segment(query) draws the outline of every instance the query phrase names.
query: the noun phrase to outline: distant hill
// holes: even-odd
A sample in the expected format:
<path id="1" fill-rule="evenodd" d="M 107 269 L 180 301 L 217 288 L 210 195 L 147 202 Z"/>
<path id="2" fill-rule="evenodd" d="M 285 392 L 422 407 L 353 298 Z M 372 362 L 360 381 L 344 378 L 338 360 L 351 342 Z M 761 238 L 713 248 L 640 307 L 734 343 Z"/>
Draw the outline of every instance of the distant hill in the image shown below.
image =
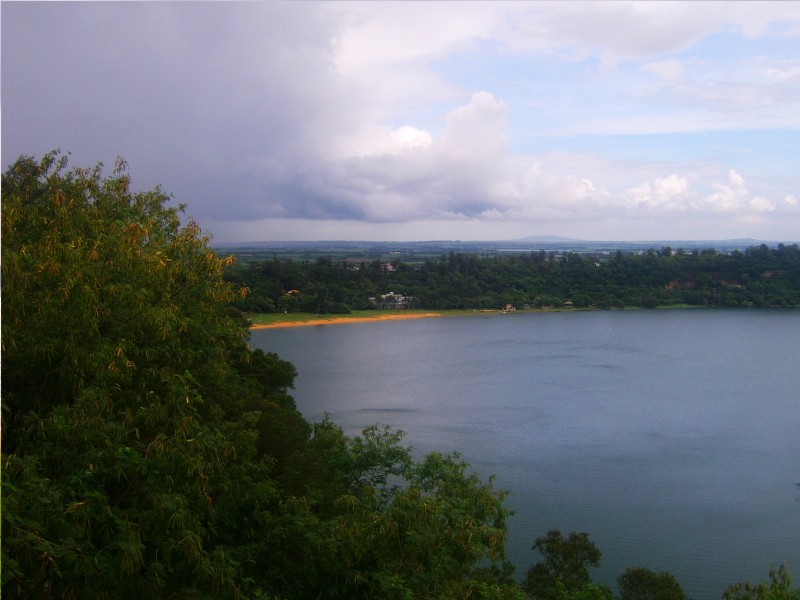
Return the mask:
<path id="1" fill-rule="evenodd" d="M 748 238 L 705 240 L 587 240 L 555 235 L 534 235 L 510 240 L 492 240 L 486 241 L 464 240 L 395 241 L 391 240 L 325 240 L 303 241 L 255 241 L 216 243 L 215 247 L 238 248 L 280 248 L 325 247 L 365 247 L 393 245 L 410 247 L 421 246 L 432 246 L 449 247 L 461 245 L 473 247 L 488 247 L 512 244 L 563 244 L 568 246 L 615 247 L 624 248 L 634 246 L 646 248 L 660 248 L 666 246 L 677 248 L 744 248 L 762 245 L 775 246 L 779 243 L 790 244 L 799 242 L 795 240 L 763 240 Z"/>
<path id="2" fill-rule="evenodd" d="M 730 252 L 765 245 L 775 249 L 780 242 L 758 240 L 753 238 L 718 240 L 657 240 L 625 241 L 591 241 L 551 235 L 545 236 L 531 236 L 512 240 L 480 241 L 452 240 L 410 241 L 350 241 L 346 240 L 310 241 L 268 241 L 213 244 L 218 251 L 233 253 L 246 262 L 280 256 L 293 258 L 312 259 L 323 256 L 335 259 L 351 258 L 393 260 L 401 254 L 407 262 L 413 255 L 417 260 L 436 259 L 442 254 L 449 252 L 484 255 L 535 252 L 573 253 L 584 254 L 609 254 L 619 251 L 626 253 L 635 253 L 653 249 L 658 250 L 668 247 L 675 251 L 682 250 L 688 251 L 714 249 L 720 252 Z M 797 242 L 783 240 L 783 244 L 790 245 Z"/>
<path id="3" fill-rule="evenodd" d="M 535 235 L 522 238 L 515 239 L 509 241 L 518 242 L 576 242 L 585 241 L 578 239 L 555 235 Z"/>

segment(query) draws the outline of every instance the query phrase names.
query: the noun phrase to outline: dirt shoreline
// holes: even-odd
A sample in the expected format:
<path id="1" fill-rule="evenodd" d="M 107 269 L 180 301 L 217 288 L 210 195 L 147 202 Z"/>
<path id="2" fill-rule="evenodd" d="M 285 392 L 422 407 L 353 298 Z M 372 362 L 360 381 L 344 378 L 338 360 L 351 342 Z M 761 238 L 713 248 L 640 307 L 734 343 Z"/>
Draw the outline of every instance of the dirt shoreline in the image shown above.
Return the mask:
<path id="1" fill-rule="evenodd" d="M 368 322 L 377 321 L 398 320 L 419 319 L 424 318 L 443 317 L 441 313 L 432 313 L 394 314 L 378 315 L 366 317 L 333 317 L 317 318 L 303 321 L 283 322 L 279 322 L 268 324 L 255 324 L 250 327 L 251 330 L 308 326 Z"/>

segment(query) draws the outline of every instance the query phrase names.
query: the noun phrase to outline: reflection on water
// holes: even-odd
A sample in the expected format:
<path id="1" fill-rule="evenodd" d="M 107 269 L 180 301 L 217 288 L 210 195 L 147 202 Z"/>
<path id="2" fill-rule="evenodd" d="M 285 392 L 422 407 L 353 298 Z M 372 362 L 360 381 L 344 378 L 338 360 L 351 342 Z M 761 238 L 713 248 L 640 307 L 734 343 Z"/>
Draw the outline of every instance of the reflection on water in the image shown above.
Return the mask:
<path id="1" fill-rule="evenodd" d="M 510 524 L 509 552 L 521 576 L 535 557 L 530 549 L 534 538 L 553 528 L 587 531 L 604 554 L 596 579 L 614 586 L 616 577 L 630 565 L 673 572 L 694 600 L 718 599 L 727 584 L 740 579 L 763 579 L 772 564 L 784 563 L 800 578 L 800 510 L 794 483 L 800 481 L 799 400 L 800 311 L 673 310 L 501 315 L 255 331 L 253 344 L 293 362 L 299 373 L 294 395 L 301 411 L 311 420 L 319 420 L 326 412 L 350 434 L 376 421 L 407 431 L 407 441 L 419 453 L 457 450 L 483 475 L 496 474 L 498 487 L 511 491 L 508 504 L 516 513 Z"/>

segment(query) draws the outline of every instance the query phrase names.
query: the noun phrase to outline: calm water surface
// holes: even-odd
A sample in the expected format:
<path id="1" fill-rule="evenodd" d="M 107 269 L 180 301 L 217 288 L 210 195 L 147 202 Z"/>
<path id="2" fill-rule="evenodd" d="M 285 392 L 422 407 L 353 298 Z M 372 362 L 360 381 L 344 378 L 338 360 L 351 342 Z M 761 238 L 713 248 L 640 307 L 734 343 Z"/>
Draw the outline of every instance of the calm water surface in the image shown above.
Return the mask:
<path id="1" fill-rule="evenodd" d="M 552 529 L 587 531 L 605 556 L 593 577 L 612 586 L 628 565 L 671 571 L 694 600 L 719 599 L 727 584 L 743 579 L 765 579 L 770 565 L 785 562 L 797 581 L 800 577 L 800 491 L 794 486 L 800 479 L 800 311 L 735 311 L 697 310 L 513 314 L 262 330 L 253 332 L 252 344 L 294 363 L 299 372 L 293 397 L 307 419 L 318 422 L 326 412 L 350 434 L 371 423 L 385 423 L 404 430 L 417 453 L 458 450 L 482 475 L 496 474 L 496 487 L 511 491 L 507 503 L 516 513 L 510 522 L 509 554 L 521 578 L 537 557 L 530 549 L 534 539 Z"/>

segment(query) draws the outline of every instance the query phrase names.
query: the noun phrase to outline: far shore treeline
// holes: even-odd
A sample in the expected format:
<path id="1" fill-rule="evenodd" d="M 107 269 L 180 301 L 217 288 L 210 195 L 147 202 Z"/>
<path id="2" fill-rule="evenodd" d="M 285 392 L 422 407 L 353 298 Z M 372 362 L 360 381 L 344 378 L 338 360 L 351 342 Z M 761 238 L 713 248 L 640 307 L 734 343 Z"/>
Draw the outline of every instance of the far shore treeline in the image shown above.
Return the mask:
<path id="1" fill-rule="evenodd" d="M 529 256 L 490 261 L 455 254 L 419 269 L 367 265 L 356 271 L 334 263 L 295 264 L 269 263 L 232 271 L 233 257 L 221 258 L 209 247 L 209 238 L 159 189 L 133 194 L 124 160 L 106 177 L 100 167 L 69 169 L 63 156 L 53 152 L 40 159 L 21 157 L 2 176 L 2 596 L 6 599 L 397 599 L 684 600 L 686 596 L 673 575 L 633 566 L 619 576 L 616 590 L 592 582 L 589 571 L 602 557 L 586 532 L 531 532 L 533 565 L 518 579 L 504 556 L 508 512 L 504 493 L 472 471 L 456 454 L 432 453 L 418 460 L 402 442 L 402 432 L 371 424 L 353 438 L 328 419 L 312 424 L 301 416 L 290 393 L 297 372 L 288 361 L 248 346 L 248 323 L 237 308 L 253 296 L 267 308 L 324 310 L 338 302 L 344 309 L 390 289 L 433 301 L 460 303 L 486 295 L 485 303 L 605 303 L 595 285 L 606 277 L 624 286 L 607 300 L 609 305 L 657 292 L 656 305 L 670 298 L 665 290 L 696 290 L 699 299 L 729 298 L 757 305 L 797 305 L 797 248 L 757 249 L 737 255 L 616 257 L 605 266 L 584 259 Z M 777 566 L 763 584 L 733 584 L 724 594 L 730 600 L 798 600 L 785 568 Z M 556 280 L 566 287 L 544 288 Z M 299 304 L 281 306 L 286 297 Z"/>
<path id="2" fill-rule="evenodd" d="M 436 260 L 428 259 L 423 262 L 335 260 L 329 257 L 299 260 L 283 257 L 234 265 L 226 271 L 225 279 L 249 291 L 234 304 L 243 311 L 257 313 L 347 313 L 354 310 L 413 308 L 427 310 L 533 308 L 612 308 L 676 306 L 680 305 L 730 307 L 800 307 L 800 251 L 797 244 L 760 245 L 724 253 L 711 248 L 688 250 L 666 247 L 639 252 L 591 253 L 539 251 L 518 254 L 486 256 L 450 251 Z"/>

